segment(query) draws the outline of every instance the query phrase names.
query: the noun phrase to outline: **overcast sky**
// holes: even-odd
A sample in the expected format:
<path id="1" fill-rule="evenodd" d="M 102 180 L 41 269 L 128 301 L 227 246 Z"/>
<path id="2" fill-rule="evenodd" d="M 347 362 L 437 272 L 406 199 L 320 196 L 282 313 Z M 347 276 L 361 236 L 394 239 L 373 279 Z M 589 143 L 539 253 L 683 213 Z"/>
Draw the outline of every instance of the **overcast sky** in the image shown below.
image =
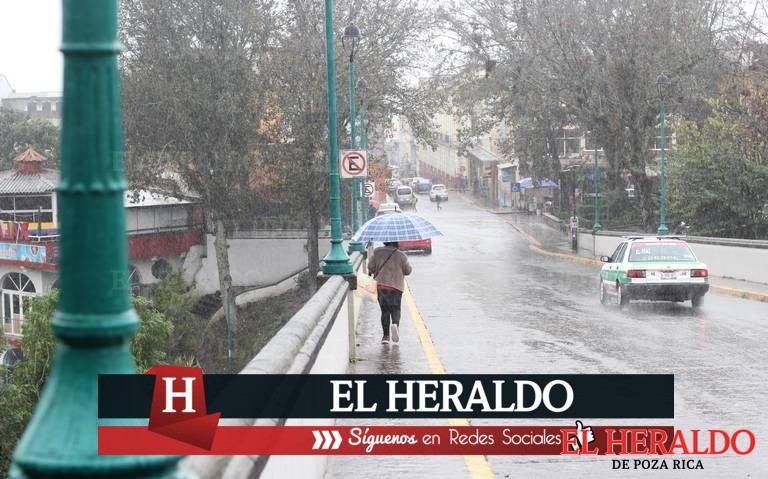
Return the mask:
<path id="1" fill-rule="evenodd" d="M 14 89 L 18 92 L 49 91 L 62 91 L 63 63 L 60 49 L 61 39 L 61 0 L 0 0 L 0 72 L 6 76 Z"/>

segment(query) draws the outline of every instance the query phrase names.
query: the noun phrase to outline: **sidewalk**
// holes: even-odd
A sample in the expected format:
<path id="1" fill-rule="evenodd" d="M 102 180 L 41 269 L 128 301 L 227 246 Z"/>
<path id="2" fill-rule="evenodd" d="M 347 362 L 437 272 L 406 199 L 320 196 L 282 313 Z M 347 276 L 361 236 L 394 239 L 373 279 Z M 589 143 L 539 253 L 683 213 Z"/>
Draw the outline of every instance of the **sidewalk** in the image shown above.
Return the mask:
<path id="1" fill-rule="evenodd" d="M 569 238 L 551 226 L 544 223 L 536 217 L 522 217 L 509 224 L 529 240 L 532 249 L 541 253 L 560 257 L 564 259 L 594 266 L 601 267 L 603 263 L 585 250 L 579 250 L 577 255 L 571 250 Z M 768 284 L 758 283 L 735 279 L 716 276 L 709 276 L 709 282 L 712 292 L 730 295 L 763 302 L 768 302 Z"/>

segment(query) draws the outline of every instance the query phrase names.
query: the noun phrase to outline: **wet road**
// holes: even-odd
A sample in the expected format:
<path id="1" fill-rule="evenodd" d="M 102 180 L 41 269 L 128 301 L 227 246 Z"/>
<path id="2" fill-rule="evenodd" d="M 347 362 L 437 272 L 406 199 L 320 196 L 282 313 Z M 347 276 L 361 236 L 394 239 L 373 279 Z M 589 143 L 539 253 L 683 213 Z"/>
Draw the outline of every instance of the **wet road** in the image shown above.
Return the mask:
<path id="1" fill-rule="evenodd" d="M 768 420 L 762 412 L 768 401 L 768 304 L 709 293 L 701 309 L 694 312 L 688 303 L 633 303 L 623 312 L 614 306 L 604 307 L 598 301 L 597 268 L 535 253 L 528 248 L 528 242 L 507 223 L 516 223 L 536 231 L 527 216 L 496 215 L 477 208 L 455 195 L 439 212 L 427 201 L 420 201 L 420 213 L 431 220 L 446 236 L 434 239 L 432 256 L 411 255 L 414 272 L 408 283 L 447 373 L 675 373 L 675 420 L 653 422 L 683 429 L 752 429 L 758 441 L 755 451 L 747 456 L 702 456 L 704 471 L 611 471 L 611 458 L 507 456 L 488 456 L 488 461 L 497 477 L 763 477 L 768 477 Z M 433 477 L 470 477 L 461 457 L 417 457 L 381 458 L 339 457 L 331 460 L 327 477 Z M 368 305 L 375 320 L 364 325 L 358 333 L 364 360 L 354 365 L 353 372 L 429 372 L 404 307 L 403 342 L 400 348 L 376 344 L 380 336 L 376 306 Z M 554 421 L 527 420 L 472 420 L 475 425 L 517 425 L 550 424 Z M 640 424 L 648 421 L 593 420 L 595 425 Z M 446 421 L 430 420 L 418 424 L 446 425 Z"/>

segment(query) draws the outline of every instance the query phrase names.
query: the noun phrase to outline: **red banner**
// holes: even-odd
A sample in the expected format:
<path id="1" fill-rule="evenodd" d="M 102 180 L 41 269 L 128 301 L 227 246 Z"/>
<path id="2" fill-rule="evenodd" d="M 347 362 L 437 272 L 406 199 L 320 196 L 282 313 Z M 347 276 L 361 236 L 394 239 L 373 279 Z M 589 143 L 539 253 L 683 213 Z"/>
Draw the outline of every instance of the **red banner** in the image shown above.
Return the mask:
<path id="1" fill-rule="evenodd" d="M 217 426 L 210 448 L 199 447 L 153 432 L 148 427 L 128 426 L 99 426 L 99 454 L 110 455 L 561 455 L 565 454 L 578 455 L 606 454 L 608 437 L 613 439 L 612 449 L 619 454 L 623 447 L 631 447 L 636 439 L 621 431 L 651 431 L 644 440 L 644 447 L 654 449 L 654 443 L 668 447 L 675 431 L 671 426 L 634 426 L 629 430 L 626 426 L 573 427 L 551 426 L 353 426 L 324 427 L 302 426 Z"/>

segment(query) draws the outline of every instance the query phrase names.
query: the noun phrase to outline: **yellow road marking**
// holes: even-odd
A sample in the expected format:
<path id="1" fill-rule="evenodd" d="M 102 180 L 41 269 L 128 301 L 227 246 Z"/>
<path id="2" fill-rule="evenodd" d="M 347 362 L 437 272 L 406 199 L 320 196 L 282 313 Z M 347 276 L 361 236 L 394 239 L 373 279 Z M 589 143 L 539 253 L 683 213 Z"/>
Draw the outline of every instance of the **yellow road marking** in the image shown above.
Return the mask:
<path id="1" fill-rule="evenodd" d="M 567 254 L 548 251 L 542 248 L 539 241 L 521 228 L 510 222 L 506 222 L 511 226 L 526 239 L 532 244 L 528 245 L 530 249 L 544 255 L 558 257 L 573 262 L 596 266 L 600 266 L 604 263 L 596 259 Z M 712 284 L 710 282 L 710 289 L 718 293 L 763 302 L 768 302 L 768 294 Z"/>
<path id="2" fill-rule="evenodd" d="M 429 369 L 432 374 L 446 374 L 446 371 L 442 363 L 426 326 L 417 308 L 413 297 L 407 284 L 403 295 L 410 317 L 419 337 L 424 352 L 426 356 Z M 464 461 L 470 475 L 473 479 L 481 479 L 494 478 L 495 476 L 485 456 L 479 455 L 464 455 Z M 449 419 L 450 426 L 457 427 L 471 426 L 468 419 Z"/>

